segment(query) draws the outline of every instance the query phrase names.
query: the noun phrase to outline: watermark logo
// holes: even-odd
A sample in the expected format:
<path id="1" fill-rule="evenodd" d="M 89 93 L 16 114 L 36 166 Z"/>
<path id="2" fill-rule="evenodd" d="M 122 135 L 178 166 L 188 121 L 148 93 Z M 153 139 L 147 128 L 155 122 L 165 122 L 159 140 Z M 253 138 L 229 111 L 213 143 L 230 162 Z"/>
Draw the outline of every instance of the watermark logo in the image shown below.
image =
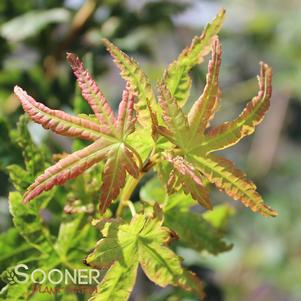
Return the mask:
<path id="1" fill-rule="evenodd" d="M 8 270 L 4 272 L 1 276 L 2 280 L 6 283 L 12 285 L 13 285 L 17 283 L 16 273 L 12 270 Z"/>
<path id="2" fill-rule="evenodd" d="M 39 268 L 32 270 L 25 264 L 17 264 L 14 268 L 10 268 L 2 274 L 2 279 L 10 285 L 21 284 L 32 284 L 32 294 L 40 293 L 41 294 L 58 294 L 65 290 L 69 292 L 93 293 L 96 290 L 99 283 L 100 275 L 100 271 L 95 269 L 65 269 L 61 270 L 56 268 L 47 270 Z"/>
<path id="3" fill-rule="evenodd" d="M 69 285 L 67 284 L 88 285 L 97 284 L 99 283 L 100 271 L 95 269 L 77 269 L 71 270 L 67 269 L 61 270 L 54 268 L 55 269 L 46 270 L 39 268 L 30 271 L 28 266 L 25 264 L 19 264 L 12 270 L 13 278 L 16 283 L 26 283 L 30 281 L 36 284 L 40 284 L 49 283 L 55 285 L 60 284 Z"/>

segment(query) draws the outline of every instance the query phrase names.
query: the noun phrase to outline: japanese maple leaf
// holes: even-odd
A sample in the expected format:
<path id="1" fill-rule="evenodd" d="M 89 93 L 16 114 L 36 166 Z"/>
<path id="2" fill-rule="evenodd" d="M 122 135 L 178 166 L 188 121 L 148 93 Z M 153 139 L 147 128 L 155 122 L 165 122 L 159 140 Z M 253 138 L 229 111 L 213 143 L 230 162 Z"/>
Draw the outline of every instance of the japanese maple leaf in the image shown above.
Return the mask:
<path id="1" fill-rule="evenodd" d="M 244 137 L 253 133 L 256 125 L 260 123 L 269 107 L 271 94 L 272 69 L 266 64 L 260 63 L 259 88 L 258 95 L 253 98 L 237 118 L 222 125 L 208 129 L 210 122 L 218 108 L 221 94 L 218 83 L 219 72 L 221 61 L 221 45 L 216 37 L 212 49 L 212 58 L 209 64 L 206 85 L 202 94 L 192 107 L 187 115 L 181 110 L 179 99 L 179 93 L 175 95 L 174 91 L 181 91 L 179 81 L 172 80 L 175 76 L 168 71 L 174 63 L 168 68 L 159 86 L 160 97 L 159 102 L 163 111 L 163 117 L 166 127 L 161 125 L 157 127 L 157 131 L 168 139 L 174 145 L 165 150 L 164 155 L 170 165 L 171 171 L 167 184 L 168 192 L 173 193 L 173 187 L 181 186 L 185 193 L 189 194 L 207 208 L 211 207 L 208 193 L 203 184 L 204 179 L 208 180 L 231 197 L 265 216 L 277 216 L 276 212 L 266 205 L 257 191 L 254 183 L 246 178 L 245 174 L 234 166 L 231 161 L 213 154 L 212 152 L 227 148 L 237 143 Z M 177 61 L 182 61 L 182 64 L 189 64 L 189 58 L 194 45 L 184 51 Z M 175 84 L 170 85 L 171 81 Z"/>
<path id="2" fill-rule="evenodd" d="M 119 195 L 120 189 L 124 186 L 127 172 L 134 177 L 138 177 L 139 173 L 139 168 L 136 163 L 142 161 L 135 151 L 127 144 L 127 137 L 134 132 L 136 120 L 134 109 L 134 95 L 130 92 L 128 84 L 123 93 L 122 99 L 119 106 L 118 116 L 116 118 L 113 112 L 105 97 L 96 84 L 78 57 L 71 53 L 67 53 L 67 58 L 77 79 L 79 85 L 83 96 L 90 106 L 96 116 L 97 121 L 70 115 L 62 111 L 50 109 L 30 96 L 17 85 L 13 90 L 21 102 L 24 109 L 29 115 L 31 119 L 37 123 L 41 124 L 44 128 L 49 129 L 61 135 L 89 140 L 93 142 L 88 146 L 65 157 L 52 166 L 45 170 L 45 172 L 37 178 L 33 184 L 29 186 L 24 196 L 23 202 L 26 203 L 56 185 L 62 185 L 68 180 L 75 178 L 93 165 L 105 160 L 103 176 L 103 183 L 101 188 L 100 205 L 100 210 L 103 214 L 113 200 Z"/>
<path id="3" fill-rule="evenodd" d="M 130 294 L 133 289 L 139 264 L 146 275 L 153 282 L 162 287 L 169 285 L 178 286 L 188 291 L 194 291 L 202 301 L 204 296 L 203 289 L 203 283 L 192 273 L 186 270 L 182 265 L 182 259 L 175 254 L 168 246 L 168 242 L 176 235 L 170 230 L 163 226 L 163 214 L 157 205 L 155 216 L 150 217 L 140 214 L 135 215 L 130 223 L 125 223 L 122 219 L 98 220 L 94 220 L 94 225 L 99 228 L 103 238 L 97 242 L 95 249 L 86 258 L 84 262 L 91 267 L 98 269 L 108 269 L 102 281 L 97 288 L 97 293 L 90 299 L 95 301 L 100 300 L 128 300 Z"/>

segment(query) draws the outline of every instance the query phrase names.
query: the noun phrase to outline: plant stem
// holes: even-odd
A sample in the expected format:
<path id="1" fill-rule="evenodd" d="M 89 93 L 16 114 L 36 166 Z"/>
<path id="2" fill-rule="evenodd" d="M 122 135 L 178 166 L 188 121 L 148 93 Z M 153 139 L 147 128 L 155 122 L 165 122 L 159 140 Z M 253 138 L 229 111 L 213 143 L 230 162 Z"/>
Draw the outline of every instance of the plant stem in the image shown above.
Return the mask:
<path id="1" fill-rule="evenodd" d="M 143 165 L 139 174 L 138 178 L 130 177 L 126 184 L 125 185 L 121 193 L 120 200 L 116 213 L 116 216 L 119 217 L 121 216 L 124 208 L 130 200 L 132 194 L 135 189 L 144 175 L 153 167 L 155 161 L 156 161 L 157 157 L 154 153 L 154 149 L 153 149 L 150 155 L 150 156 Z"/>
<path id="2" fill-rule="evenodd" d="M 127 204 L 131 212 L 133 218 L 136 214 L 136 210 L 134 204 L 130 201 L 128 199 Z"/>
<path id="3" fill-rule="evenodd" d="M 140 173 L 139 177 L 137 178 L 131 177 L 127 182 L 123 189 L 122 193 L 121 194 L 119 205 L 117 209 L 116 216 L 121 216 L 124 208 L 127 204 L 127 203 L 130 199 L 131 196 L 133 192 L 137 186 L 142 177 L 143 177 L 144 173 Z"/>

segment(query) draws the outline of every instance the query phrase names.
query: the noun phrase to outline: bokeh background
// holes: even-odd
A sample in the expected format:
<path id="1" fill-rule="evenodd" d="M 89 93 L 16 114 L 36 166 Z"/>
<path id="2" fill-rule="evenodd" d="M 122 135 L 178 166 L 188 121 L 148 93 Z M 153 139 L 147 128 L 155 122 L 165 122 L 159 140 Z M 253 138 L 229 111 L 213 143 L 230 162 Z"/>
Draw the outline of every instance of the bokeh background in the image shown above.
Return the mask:
<path id="1" fill-rule="evenodd" d="M 98 82 L 115 109 L 118 105 L 123 85 L 121 78 L 101 42 L 102 37 L 110 39 L 126 52 L 137 59 L 154 83 L 163 70 L 191 40 L 193 36 L 200 33 L 204 25 L 213 18 L 222 6 L 227 10 L 226 21 L 220 36 L 223 47 L 223 59 L 221 75 L 221 86 L 223 91 L 222 104 L 216 120 L 220 122 L 236 116 L 247 101 L 258 92 L 256 78 L 261 60 L 271 64 L 274 72 L 272 106 L 264 121 L 258 128 L 256 133 L 225 153 L 227 157 L 232 159 L 252 177 L 267 203 L 279 211 L 279 216 L 274 219 L 266 219 L 243 208 L 237 203 L 226 198 L 224 194 L 214 193 L 215 201 L 227 201 L 236 208 L 236 214 L 231 218 L 226 239 L 235 245 L 232 250 L 217 256 L 195 253 L 187 249 L 179 250 L 188 265 L 192 265 L 210 284 L 207 300 L 246 301 L 301 301 L 301 90 L 301 2 L 297 0 L 258 0 L 248 1 L 238 0 L 208 1 L 186 0 L 180 1 L 114 0 L 8 0 L 0 2 L 0 233 L 13 226 L 8 210 L 7 192 L 14 189 L 9 182 L 6 166 L 22 161 L 20 151 L 15 147 L 8 134 L 10 129 L 14 128 L 22 110 L 19 103 L 12 93 L 14 84 L 20 85 L 37 99 L 54 108 L 71 111 L 77 96 L 75 81 L 65 60 L 65 51 L 72 51 L 85 59 Z M 31 135 L 37 144 L 44 142 L 55 152 L 71 150 L 71 141 L 44 131 L 41 127 L 30 124 Z M 194 84 L 190 100 L 196 99 L 204 85 L 206 63 L 192 70 Z"/>

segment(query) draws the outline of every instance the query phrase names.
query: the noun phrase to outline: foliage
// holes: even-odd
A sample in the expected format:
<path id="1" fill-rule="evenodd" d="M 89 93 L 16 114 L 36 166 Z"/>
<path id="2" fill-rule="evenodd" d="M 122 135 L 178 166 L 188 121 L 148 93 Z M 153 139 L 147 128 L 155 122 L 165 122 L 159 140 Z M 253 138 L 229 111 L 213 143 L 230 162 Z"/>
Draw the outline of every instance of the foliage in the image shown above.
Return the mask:
<path id="1" fill-rule="evenodd" d="M 229 210 L 226 206 L 215 209 L 210 200 L 207 186 L 211 183 L 252 210 L 266 216 L 277 216 L 276 212 L 264 203 L 253 182 L 229 160 L 212 154 L 212 152 L 230 147 L 254 132 L 255 126 L 261 122 L 269 106 L 272 74 L 271 67 L 261 62 L 258 95 L 253 98 L 237 118 L 218 126 L 210 127 L 210 122 L 218 108 L 221 94 L 218 82 L 221 62 L 221 46 L 217 35 L 222 25 L 225 13 L 223 9 L 199 36 L 194 38 L 192 42 L 166 70 L 158 83 L 158 102 L 149 80 L 136 61 L 128 56 L 107 39 L 104 43 L 120 70 L 120 74 L 126 82 L 118 112 L 116 117 L 108 101 L 78 57 L 70 52 L 67 56 L 82 94 L 94 114 L 73 116 L 58 110 L 53 110 L 38 102 L 17 85 L 14 90 L 24 109 L 32 120 L 60 135 L 91 141 L 89 145 L 70 154 L 60 154 L 56 163 L 49 167 L 49 151 L 34 146 L 28 134 L 24 117 L 20 121 L 16 139 L 23 152 L 26 167 L 10 166 L 11 179 L 18 191 L 10 194 L 10 209 L 16 228 L 31 248 L 43 256 L 36 264 L 49 269 L 59 266 L 80 267 L 79 260 L 95 243 L 96 228 L 101 238 L 83 262 L 92 267 L 107 271 L 90 300 L 127 300 L 135 283 L 138 264 L 150 280 L 162 287 L 169 285 L 178 286 L 200 299 L 204 297 L 203 284 L 198 277 L 183 266 L 181 258 L 167 245 L 172 238 L 180 244 L 201 251 L 206 250 L 214 255 L 232 248 L 222 238 Z M 202 62 L 211 50 L 212 56 L 209 65 L 204 91 L 194 103 L 187 115 L 182 109 L 188 99 L 191 83 L 189 73 L 194 66 Z M 62 221 L 56 240 L 51 225 L 45 225 L 43 212 L 50 210 L 53 205 L 64 207 L 65 213 L 71 213 L 70 220 Z M 158 173 L 140 190 L 140 200 L 133 204 L 132 197 L 134 190 L 152 168 Z M 212 212 L 201 213 L 193 210 L 199 205 Z M 14 287 L 8 285 L 2 295 L 9 296 Z M 88 221 L 92 215 L 94 228 L 90 227 Z M 100 195 L 97 200 L 97 189 L 101 184 Z M 28 181 L 35 177 L 35 181 L 28 187 Z M 21 201 L 25 186 L 26 190 L 23 196 L 23 206 Z M 40 175 L 42 167 L 47 169 Z"/>

